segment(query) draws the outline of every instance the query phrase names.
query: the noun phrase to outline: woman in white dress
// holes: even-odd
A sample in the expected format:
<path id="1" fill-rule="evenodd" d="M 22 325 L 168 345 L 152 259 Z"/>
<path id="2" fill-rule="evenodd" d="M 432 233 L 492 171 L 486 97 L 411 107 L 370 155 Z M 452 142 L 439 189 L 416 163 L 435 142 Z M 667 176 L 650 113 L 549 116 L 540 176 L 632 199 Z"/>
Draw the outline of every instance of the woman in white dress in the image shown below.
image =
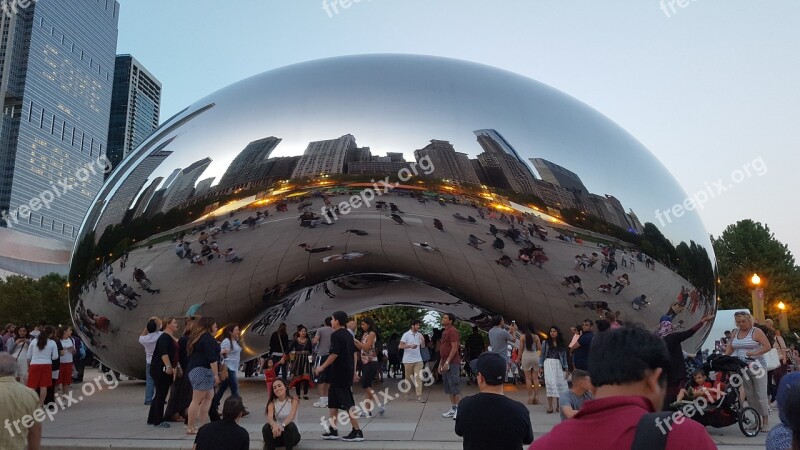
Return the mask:
<path id="1" fill-rule="evenodd" d="M 567 352 L 567 348 L 564 342 L 563 336 L 557 326 L 550 327 L 548 339 L 543 344 L 539 364 L 543 368 L 548 404 L 547 414 L 559 411 L 559 396 L 569 390 L 567 382 L 568 375 Z M 553 407 L 553 399 L 555 399 L 555 410 Z"/>

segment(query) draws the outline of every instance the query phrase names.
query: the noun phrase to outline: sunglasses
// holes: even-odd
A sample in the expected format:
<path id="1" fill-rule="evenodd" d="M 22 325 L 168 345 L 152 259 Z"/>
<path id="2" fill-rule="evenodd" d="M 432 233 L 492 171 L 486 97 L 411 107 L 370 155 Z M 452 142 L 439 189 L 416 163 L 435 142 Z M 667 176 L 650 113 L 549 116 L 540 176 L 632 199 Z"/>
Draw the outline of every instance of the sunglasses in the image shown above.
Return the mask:
<path id="1" fill-rule="evenodd" d="M 739 311 L 735 313 L 734 316 L 750 316 L 750 313 L 746 311 Z"/>

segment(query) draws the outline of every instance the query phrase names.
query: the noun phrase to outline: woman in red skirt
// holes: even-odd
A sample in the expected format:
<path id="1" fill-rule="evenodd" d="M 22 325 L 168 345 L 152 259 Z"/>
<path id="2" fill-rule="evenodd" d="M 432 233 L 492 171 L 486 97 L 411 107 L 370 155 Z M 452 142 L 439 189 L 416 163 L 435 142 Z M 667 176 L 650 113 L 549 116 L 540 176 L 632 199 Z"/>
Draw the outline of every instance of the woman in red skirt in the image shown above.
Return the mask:
<path id="1" fill-rule="evenodd" d="M 29 348 L 28 355 L 29 367 L 27 385 L 30 389 L 38 390 L 39 394 L 39 406 L 42 407 L 46 396 L 47 390 L 52 384 L 52 360 L 59 360 L 59 353 L 55 341 L 49 339 L 53 333 L 53 327 L 47 326 L 42 330 L 37 338 Z"/>
<path id="2" fill-rule="evenodd" d="M 63 353 L 60 357 L 60 365 L 59 374 L 55 388 L 58 389 L 60 386 L 62 395 L 68 395 L 72 380 L 73 358 L 76 350 L 73 339 L 71 339 L 73 330 L 71 326 L 63 326 L 58 328 L 57 335 L 63 349 Z"/>

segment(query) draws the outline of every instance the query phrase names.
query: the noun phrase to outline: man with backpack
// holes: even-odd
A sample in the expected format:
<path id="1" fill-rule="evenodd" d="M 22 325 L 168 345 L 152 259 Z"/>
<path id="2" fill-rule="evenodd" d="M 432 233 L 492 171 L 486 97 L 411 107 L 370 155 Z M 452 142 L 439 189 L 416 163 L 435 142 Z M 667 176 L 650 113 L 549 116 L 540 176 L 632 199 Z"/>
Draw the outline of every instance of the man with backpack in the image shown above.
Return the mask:
<path id="1" fill-rule="evenodd" d="M 627 326 L 601 333 L 594 337 L 589 354 L 589 370 L 592 383 L 597 387 L 594 399 L 585 403 L 573 419 L 562 422 L 531 445 L 528 450 L 581 448 L 585 446 L 587 436 L 591 436 L 592 447 L 597 450 L 617 450 L 622 449 L 645 450 L 713 450 L 717 448 L 702 425 L 678 413 L 666 412 L 655 413 L 662 409 L 667 387 L 667 373 L 670 367 L 670 358 L 663 340 L 657 335 L 637 326 Z"/>

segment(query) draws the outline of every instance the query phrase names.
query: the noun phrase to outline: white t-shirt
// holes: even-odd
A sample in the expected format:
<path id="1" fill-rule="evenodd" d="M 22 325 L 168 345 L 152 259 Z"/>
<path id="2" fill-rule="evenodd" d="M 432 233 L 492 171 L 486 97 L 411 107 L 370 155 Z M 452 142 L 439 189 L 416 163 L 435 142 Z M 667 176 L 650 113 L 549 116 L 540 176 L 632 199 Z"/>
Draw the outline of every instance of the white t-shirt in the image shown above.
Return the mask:
<path id="1" fill-rule="evenodd" d="M 55 341 L 48 339 L 47 343 L 44 348 L 40 350 L 35 339 L 30 344 L 28 351 L 28 359 L 31 364 L 44 364 L 51 365 L 53 360 L 59 359 L 59 353 Z"/>
<path id="2" fill-rule="evenodd" d="M 221 346 L 221 350 L 229 350 L 225 359 L 225 363 L 229 370 L 238 371 L 240 363 L 241 353 L 242 348 L 237 341 L 230 342 L 232 341 L 226 338 L 222 341 Z"/>
<path id="3" fill-rule="evenodd" d="M 69 339 L 61 339 L 60 341 L 64 351 L 64 355 L 60 357 L 60 363 L 73 363 L 73 355 L 71 350 L 74 346 L 73 340 Z"/>
<path id="4" fill-rule="evenodd" d="M 156 344 L 156 340 L 157 341 L 162 332 L 157 330 L 156 332 L 150 333 L 144 336 L 139 336 L 139 343 L 144 346 L 145 351 L 146 355 L 146 363 L 150 365 Z"/>
<path id="5" fill-rule="evenodd" d="M 424 338 L 421 332 L 412 333 L 410 330 L 403 334 L 401 341 L 407 345 L 416 344 L 419 346 L 413 349 L 408 347 L 404 348 L 402 363 L 411 363 L 422 362 L 422 357 L 419 349 L 424 345 Z"/>

